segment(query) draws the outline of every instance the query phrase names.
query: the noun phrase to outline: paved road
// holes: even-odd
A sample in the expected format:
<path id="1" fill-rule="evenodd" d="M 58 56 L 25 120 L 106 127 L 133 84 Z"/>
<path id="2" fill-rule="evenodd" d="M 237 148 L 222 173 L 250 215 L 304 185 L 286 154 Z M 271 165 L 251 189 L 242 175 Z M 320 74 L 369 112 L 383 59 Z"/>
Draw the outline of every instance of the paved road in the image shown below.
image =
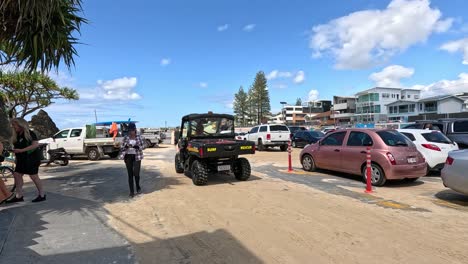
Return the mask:
<path id="1" fill-rule="evenodd" d="M 128 193 L 125 181 L 116 179 L 126 177 L 122 166 L 109 168 L 86 162 L 71 162 L 69 166 L 64 167 L 54 166 L 41 168 L 40 174 L 44 177 L 44 184 L 47 190 L 47 202 L 34 204 L 29 201 L 36 195 L 35 188 L 28 184 L 25 196 L 27 201 L 13 205 L 0 207 L 0 263 L 13 263 L 17 264 L 30 263 L 135 263 L 135 258 L 129 243 L 106 225 L 107 213 L 102 207 L 104 203 L 115 201 L 126 201 Z"/>

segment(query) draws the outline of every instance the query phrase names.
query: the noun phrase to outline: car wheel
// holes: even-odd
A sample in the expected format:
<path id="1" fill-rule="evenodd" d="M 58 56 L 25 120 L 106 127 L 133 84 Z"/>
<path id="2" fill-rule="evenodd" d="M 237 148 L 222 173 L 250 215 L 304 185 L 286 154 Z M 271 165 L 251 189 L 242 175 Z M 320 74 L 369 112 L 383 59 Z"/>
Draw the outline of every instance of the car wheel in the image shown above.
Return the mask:
<path id="1" fill-rule="evenodd" d="M 62 166 L 67 166 L 69 163 L 69 159 L 65 158 L 65 160 L 64 158 L 60 164 Z"/>
<path id="2" fill-rule="evenodd" d="M 281 145 L 280 148 L 281 151 L 286 151 L 288 148 L 288 146 L 286 145 Z"/>
<path id="3" fill-rule="evenodd" d="M 100 156 L 99 152 L 98 152 L 97 148 L 90 148 L 89 150 L 88 148 L 88 152 L 87 155 L 89 160 L 94 160 L 92 161 L 99 160 Z"/>
<path id="4" fill-rule="evenodd" d="M 264 151 L 265 150 L 265 146 L 263 144 L 261 139 L 259 139 L 258 142 L 258 151 Z"/>
<path id="5" fill-rule="evenodd" d="M 184 168 L 182 163 L 181 165 L 180 155 L 178 152 L 175 156 L 175 169 L 177 173 L 182 173 L 184 172 Z"/>
<path id="6" fill-rule="evenodd" d="M 304 170 L 309 171 L 314 171 L 316 170 L 316 166 L 314 160 L 311 155 L 307 154 L 306 154 L 302 156 L 301 163 L 302 165 Z"/>
<path id="7" fill-rule="evenodd" d="M 251 174 L 251 168 L 250 164 L 248 160 L 244 158 L 238 158 L 234 163 L 234 170 L 233 168 L 234 174 L 236 179 L 240 181 L 244 181 L 248 180 Z"/>
<path id="8" fill-rule="evenodd" d="M 152 147 L 152 144 L 150 140 L 148 138 L 145 142 L 146 144 L 146 148 L 148 148 Z"/>
<path id="9" fill-rule="evenodd" d="M 383 186 L 386 182 L 386 178 L 384 173 L 380 166 L 374 163 L 372 163 L 371 166 L 371 182 L 373 186 Z M 362 175 L 365 183 L 366 181 L 367 183 L 367 166 L 364 166 L 362 171 Z"/>
<path id="10" fill-rule="evenodd" d="M 118 152 L 113 152 L 108 154 L 110 158 L 117 158 L 119 156 L 119 152 L 117 151 Z"/>
<path id="11" fill-rule="evenodd" d="M 192 175 L 192 180 L 195 185 L 199 186 L 206 185 L 208 180 L 208 167 L 206 163 L 202 161 L 196 160 L 195 160 L 192 165 L 191 173 Z"/>

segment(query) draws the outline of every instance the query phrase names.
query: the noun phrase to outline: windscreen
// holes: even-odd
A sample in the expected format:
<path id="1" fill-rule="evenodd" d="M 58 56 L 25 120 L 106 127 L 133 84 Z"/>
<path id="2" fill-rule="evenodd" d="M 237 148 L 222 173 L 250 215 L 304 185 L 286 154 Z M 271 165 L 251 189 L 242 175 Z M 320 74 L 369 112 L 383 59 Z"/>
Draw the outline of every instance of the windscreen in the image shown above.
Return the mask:
<path id="1" fill-rule="evenodd" d="M 445 135 L 440 132 L 432 132 L 430 133 L 423 133 L 422 135 L 426 140 L 430 142 L 437 143 L 452 144 L 451 140 L 445 136 Z"/>
<path id="2" fill-rule="evenodd" d="M 203 118 L 195 119 L 190 121 L 191 131 L 191 136 L 198 137 L 223 136 L 234 136 L 235 134 L 234 129 L 233 120 L 227 118 L 217 117 L 211 118 Z"/>
<path id="3" fill-rule="evenodd" d="M 386 145 L 394 147 L 402 146 L 404 147 L 411 146 L 413 145 L 411 141 L 406 137 L 402 134 L 397 131 L 379 131 L 377 132 L 376 132 L 384 142 Z"/>
<path id="4" fill-rule="evenodd" d="M 271 132 L 276 131 L 289 131 L 289 130 L 286 126 L 282 125 L 270 125 L 270 130 Z"/>

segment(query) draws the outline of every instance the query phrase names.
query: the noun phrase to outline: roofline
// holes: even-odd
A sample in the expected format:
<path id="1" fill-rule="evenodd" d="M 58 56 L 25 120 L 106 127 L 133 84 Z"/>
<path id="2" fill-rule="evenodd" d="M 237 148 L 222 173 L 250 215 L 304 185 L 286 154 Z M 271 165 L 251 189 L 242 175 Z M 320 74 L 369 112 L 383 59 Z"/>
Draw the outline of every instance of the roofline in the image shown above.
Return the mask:
<path id="1" fill-rule="evenodd" d="M 377 89 L 389 89 L 402 91 L 403 90 L 402 88 L 386 87 L 374 87 L 369 89 L 356 93 L 356 95 L 360 94 L 364 94 L 370 91 Z"/>

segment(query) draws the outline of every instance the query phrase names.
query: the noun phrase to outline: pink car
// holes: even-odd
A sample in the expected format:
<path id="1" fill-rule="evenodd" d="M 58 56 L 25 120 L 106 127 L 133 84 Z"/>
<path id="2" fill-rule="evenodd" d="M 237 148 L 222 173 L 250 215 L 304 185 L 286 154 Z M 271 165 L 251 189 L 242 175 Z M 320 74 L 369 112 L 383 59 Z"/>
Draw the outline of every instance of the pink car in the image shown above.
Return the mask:
<path id="1" fill-rule="evenodd" d="M 372 175 L 371 181 L 374 186 L 383 186 L 388 179 L 406 179 L 409 181 L 414 181 L 426 175 L 426 163 L 423 157 L 418 151 L 413 143 L 400 133 L 394 130 L 360 129 L 348 129 L 334 132 L 327 135 L 315 144 L 306 146 L 300 153 L 301 163 L 305 171 L 313 171 L 318 168 L 331 170 L 354 174 L 363 176 L 364 180 L 367 178 L 365 174 L 366 168 L 366 150 L 369 145 L 371 147 Z"/>

